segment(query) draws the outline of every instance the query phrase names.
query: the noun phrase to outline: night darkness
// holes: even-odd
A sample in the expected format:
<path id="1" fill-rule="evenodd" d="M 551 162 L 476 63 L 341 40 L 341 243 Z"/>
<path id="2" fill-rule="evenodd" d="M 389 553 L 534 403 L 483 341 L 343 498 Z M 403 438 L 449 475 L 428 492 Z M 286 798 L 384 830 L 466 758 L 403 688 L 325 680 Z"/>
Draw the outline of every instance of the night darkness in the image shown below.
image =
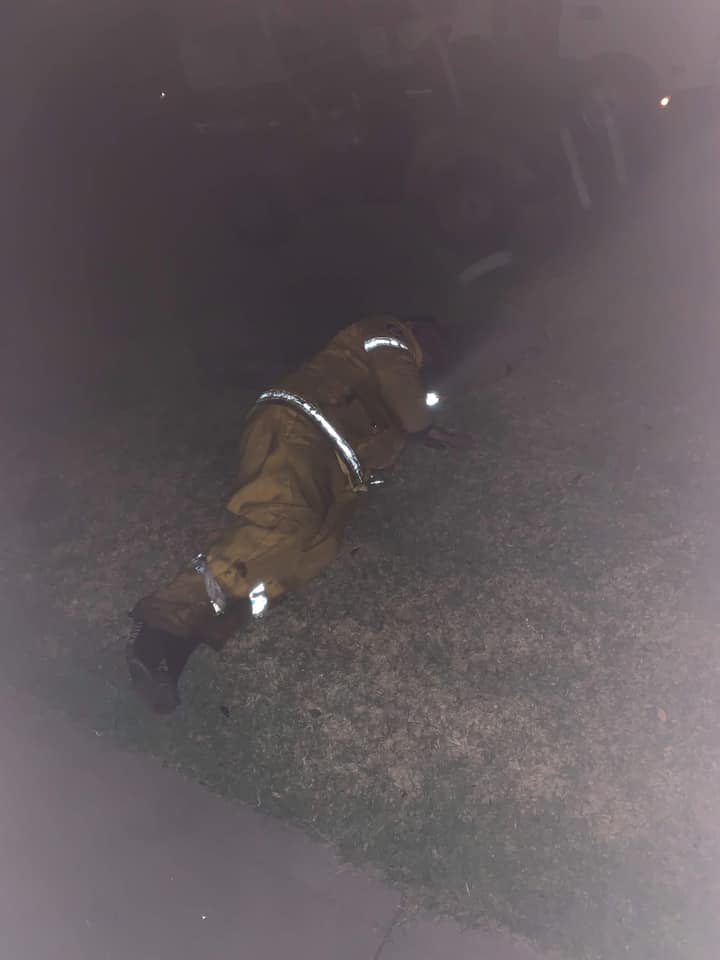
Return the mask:
<path id="1" fill-rule="evenodd" d="M 2 224 L 0 588 L 0 953 L 9 960 L 179 960 L 186 957 L 547 960 L 709 960 L 717 955 L 720 833 L 718 526 L 718 79 L 720 19 L 709 2 L 570 3 L 563 0 L 186 0 L 172 5 L 64 0 L 29 4 L 5 13 Z"/>

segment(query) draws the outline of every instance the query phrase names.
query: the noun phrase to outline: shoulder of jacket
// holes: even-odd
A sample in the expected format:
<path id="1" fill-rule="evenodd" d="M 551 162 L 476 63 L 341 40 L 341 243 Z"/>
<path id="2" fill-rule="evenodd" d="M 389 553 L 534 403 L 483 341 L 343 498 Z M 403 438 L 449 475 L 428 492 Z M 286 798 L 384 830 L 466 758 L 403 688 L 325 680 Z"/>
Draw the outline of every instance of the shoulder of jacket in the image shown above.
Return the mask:
<path id="1" fill-rule="evenodd" d="M 376 334 L 386 332 L 392 327 L 401 328 L 405 326 L 398 318 L 391 314 L 375 314 L 366 317 L 358 321 L 355 326 L 364 333 Z"/>
<path id="2" fill-rule="evenodd" d="M 408 323 L 391 314 L 376 314 L 363 319 L 355 325 L 364 340 L 373 337 L 391 337 L 402 341 L 410 350 L 418 366 L 422 364 L 422 350 Z"/>

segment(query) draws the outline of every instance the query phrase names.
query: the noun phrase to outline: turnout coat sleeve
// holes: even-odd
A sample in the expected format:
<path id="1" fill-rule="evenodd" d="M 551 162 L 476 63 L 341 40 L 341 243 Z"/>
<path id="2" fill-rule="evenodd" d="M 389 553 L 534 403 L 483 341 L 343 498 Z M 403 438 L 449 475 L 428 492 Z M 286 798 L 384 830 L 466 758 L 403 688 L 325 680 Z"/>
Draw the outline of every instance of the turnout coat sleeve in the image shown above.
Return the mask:
<path id="1" fill-rule="evenodd" d="M 398 340 L 408 346 L 407 350 L 384 346 L 368 353 L 368 360 L 374 372 L 380 396 L 397 421 L 404 433 L 412 435 L 428 428 L 431 424 L 431 416 L 426 401 L 426 395 L 420 371 L 423 360 L 421 349 L 409 325 L 390 317 L 376 317 L 363 322 L 365 338 L 386 337 Z"/>

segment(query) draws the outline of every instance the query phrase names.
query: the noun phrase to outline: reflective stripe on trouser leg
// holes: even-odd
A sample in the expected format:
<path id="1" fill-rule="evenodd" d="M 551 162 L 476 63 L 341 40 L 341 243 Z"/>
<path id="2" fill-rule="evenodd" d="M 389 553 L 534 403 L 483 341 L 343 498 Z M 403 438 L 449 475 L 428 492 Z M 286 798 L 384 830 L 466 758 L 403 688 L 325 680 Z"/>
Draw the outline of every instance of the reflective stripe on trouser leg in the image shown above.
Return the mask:
<path id="1" fill-rule="evenodd" d="M 250 605 L 252 614 L 255 618 L 259 618 L 263 616 L 269 604 L 269 599 L 267 595 L 266 588 L 264 583 L 259 583 L 250 591 L 249 596 Z"/>
<path id="2" fill-rule="evenodd" d="M 207 595 L 213 612 L 218 616 L 224 613 L 227 606 L 227 600 L 224 591 L 212 573 L 208 564 L 206 555 L 200 554 L 191 561 L 192 568 L 203 578 Z"/>

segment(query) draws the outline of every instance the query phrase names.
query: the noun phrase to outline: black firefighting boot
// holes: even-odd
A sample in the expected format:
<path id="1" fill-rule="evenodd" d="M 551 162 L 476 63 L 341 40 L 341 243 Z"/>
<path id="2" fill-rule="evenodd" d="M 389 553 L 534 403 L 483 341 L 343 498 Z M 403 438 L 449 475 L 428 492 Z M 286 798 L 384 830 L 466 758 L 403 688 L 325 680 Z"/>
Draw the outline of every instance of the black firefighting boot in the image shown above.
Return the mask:
<path id="1" fill-rule="evenodd" d="M 178 684 L 181 675 L 191 655 L 202 641 L 194 638 L 179 638 L 159 629 L 141 623 L 136 625 L 133 636 L 127 647 L 127 662 L 131 680 L 134 690 L 147 707 L 156 713 L 165 714 L 172 712 L 180 703 Z"/>

